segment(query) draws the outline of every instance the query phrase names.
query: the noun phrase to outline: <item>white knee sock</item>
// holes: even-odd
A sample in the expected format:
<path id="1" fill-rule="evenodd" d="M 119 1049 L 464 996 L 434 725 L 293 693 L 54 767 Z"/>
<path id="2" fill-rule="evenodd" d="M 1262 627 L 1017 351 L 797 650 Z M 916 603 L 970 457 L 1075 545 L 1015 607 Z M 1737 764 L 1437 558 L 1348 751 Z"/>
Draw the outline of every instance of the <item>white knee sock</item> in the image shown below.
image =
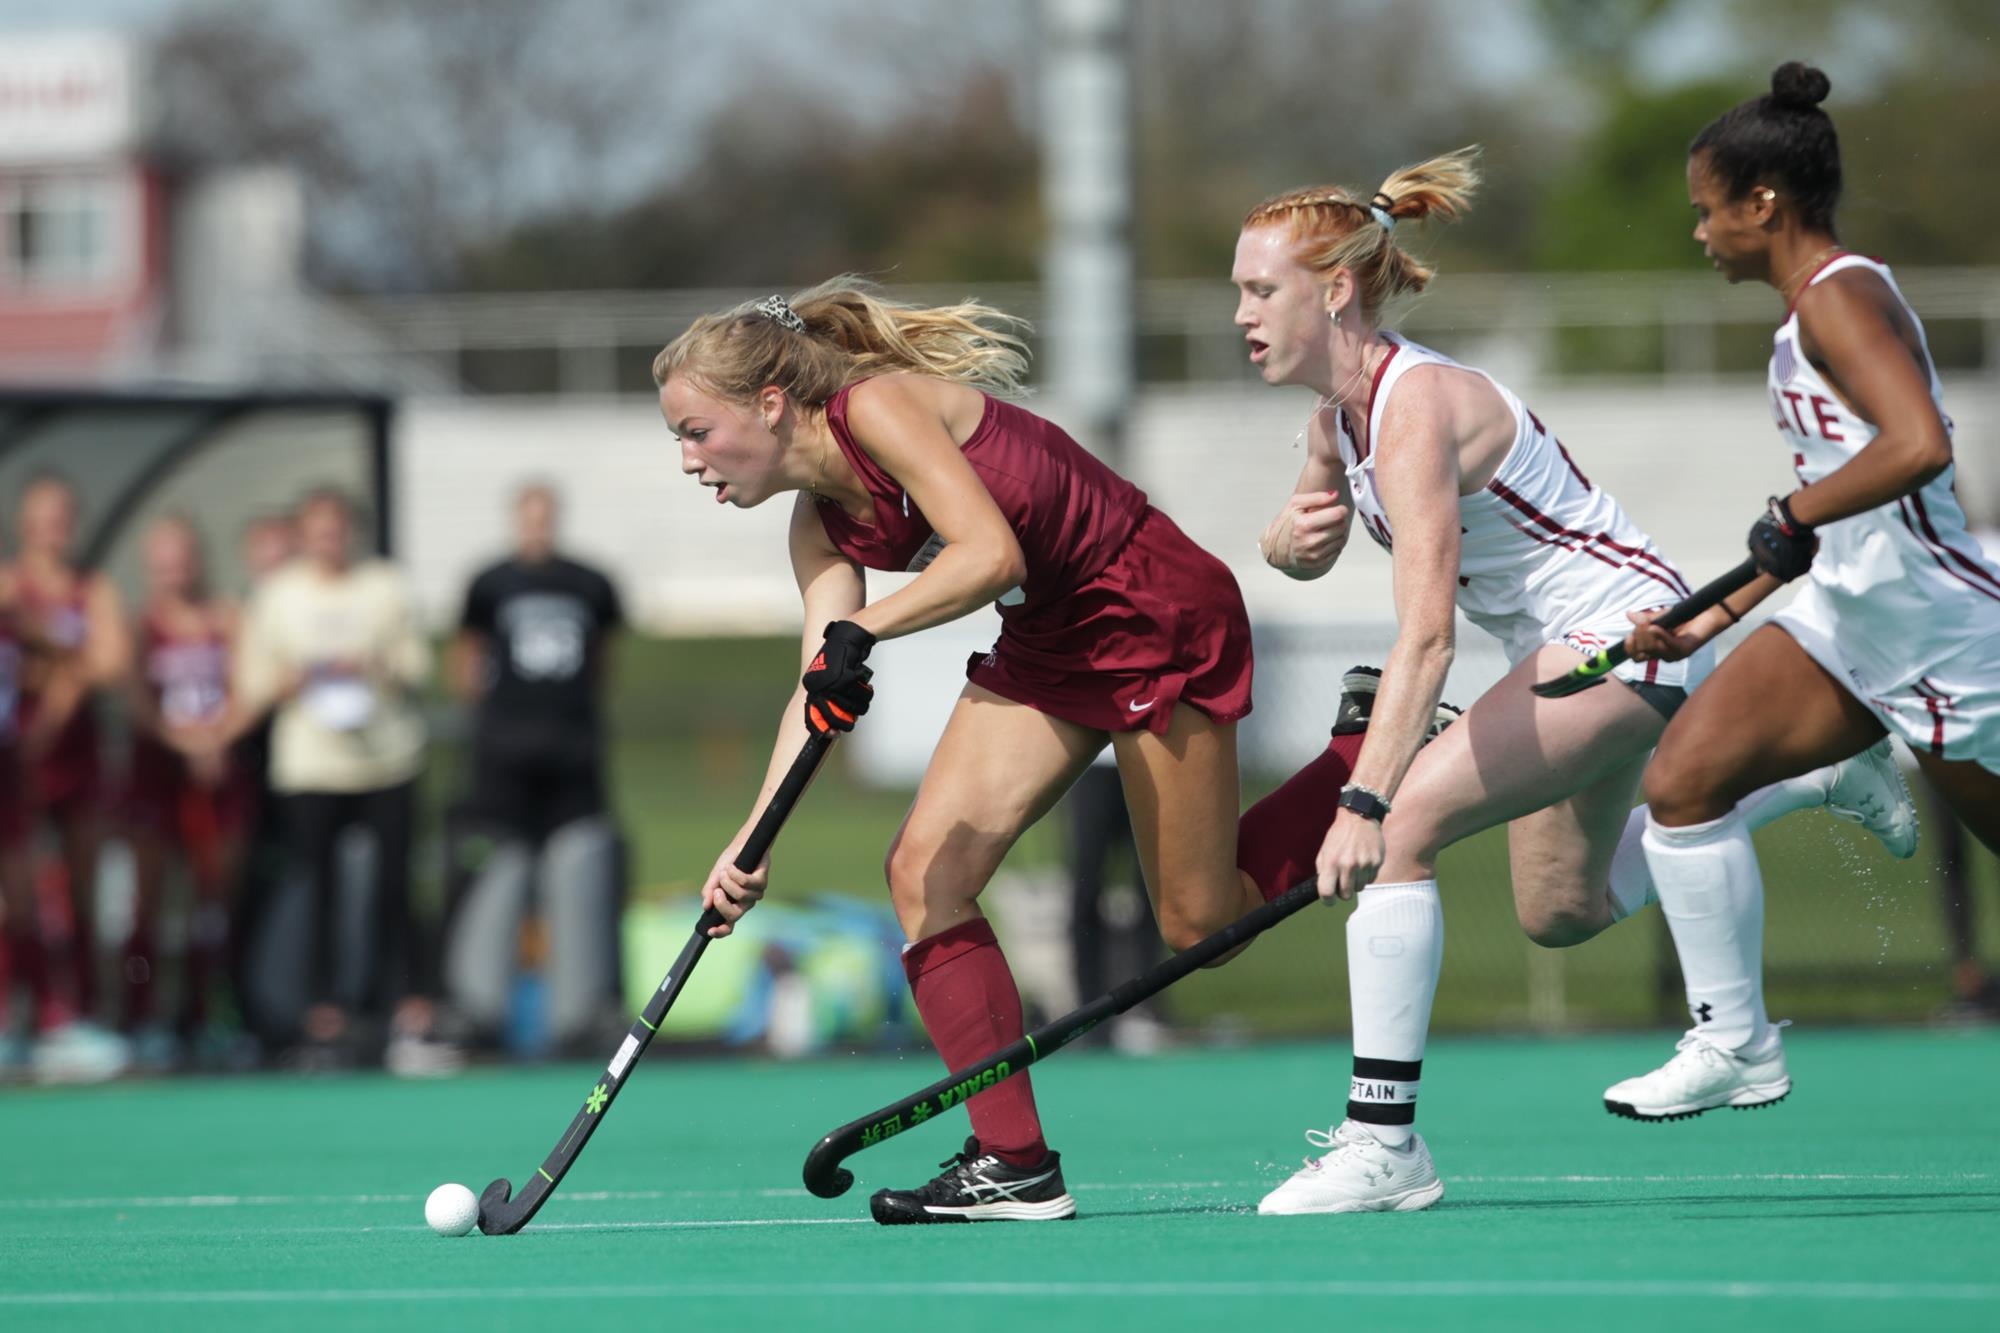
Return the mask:
<path id="1" fill-rule="evenodd" d="M 1740 1049 L 1763 1040 L 1768 1028 L 1762 988 L 1763 897 L 1760 871 L 1745 819 L 1737 810 L 1715 821 L 1676 828 L 1663 827 L 1649 818 L 1642 840 L 1679 957 L 1695 1031 L 1727 1049 Z"/>
<path id="2" fill-rule="evenodd" d="M 1442 908 L 1435 879 L 1397 884 L 1376 884 L 1362 891 L 1346 928 L 1352 1009 L 1354 1067 L 1346 1116 L 1362 1123 L 1381 1141 L 1396 1146 L 1407 1142 L 1412 1132 L 1428 1025 L 1439 976 L 1443 946 Z"/>
<path id="3" fill-rule="evenodd" d="M 1614 920 L 1621 920 L 1659 900 L 1641 841 L 1649 812 L 1642 806 L 1631 811 L 1614 856 L 1609 877 L 1609 894 Z M 1836 766 L 1830 765 L 1799 776 L 1773 783 L 1747 796 L 1736 809 L 1752 832 L 1790 813 L 1825 805 Z"/>

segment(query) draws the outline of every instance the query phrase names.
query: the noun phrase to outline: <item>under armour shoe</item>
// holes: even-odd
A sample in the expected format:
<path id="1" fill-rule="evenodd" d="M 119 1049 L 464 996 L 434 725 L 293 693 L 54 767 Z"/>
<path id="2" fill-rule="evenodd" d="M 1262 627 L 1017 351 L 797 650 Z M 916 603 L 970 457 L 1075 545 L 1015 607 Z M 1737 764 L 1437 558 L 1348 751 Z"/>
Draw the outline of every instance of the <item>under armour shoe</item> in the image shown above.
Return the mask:
<path id="1" fill-rule="evenodd" d="M 1658 1070 L 1613 1085 L 1604 1094 L 1605 1108 L 1612 1114 L 1641 1121 L 1666 1121 L 1690 1118 L 1716 1108 L 1750 1109 L 1782 1101 L 1791 1090 L 1780 1034 L 1775 1024 L 1760 1050 L 1733 1051 L 1710 1041 L 1697 1031 L 1689 1031 L 1679 1040 L 1674 1057 Z"/>
<path id="2" fill-rule="evenodd" d="M 1076 1207 L 1062 1180 L 1059 1153 L 1051 1152 L 1033 1168 L 1014 1167 L 983 1151 L 975 1137 L 967 1139 L 964 1150 L 941 1163 L 943 1172 L 917 1190 L 879 1190 L 871 1199 L 871 1214 L 878 1223 L 892 1225 L 1007 1220 L 1041 1221 L 1074 1219 Z"/>
<path id="3" fill-rule="evenodd" d="M 1306 1130 L 1307 1141 L 1327 1155 L 1306 1159 L 1303 1167 L 1261 1200 L 1257 1211 L 1264 1216 L 1383 1211 L 1406 1212 L 1430 1208 L 1445 1191 L 1422 1137 L 1414 1134 L 1401 1148 L 1385 1144 L 1358 1122 L 1345 1121 L 1332 1131 Z"/>
<path id="4" fill-rule="evenodd" d="M 1910 859 L 1918 846 L 1918 816 L 1912 794 L 1894 758 L 1889 739 L 1885 738 L 1836 766 L 1830 782 L 1826 807 L 1836 817 L 1862 825 L 1880 839 L 1890 854 L 1899 859 Z"/>
<path id="5" fill-rule="evenodd" d="M 1342 677 L 1342 694 L 1331 734 L 1336 737 L 1366 731 L 1382 676 L 1380 669 L 1358 664 Z M 1463 710 L 1441 700 L 1424 738 L 1426 742 L 1433 739 L 1461 715 Z"/>

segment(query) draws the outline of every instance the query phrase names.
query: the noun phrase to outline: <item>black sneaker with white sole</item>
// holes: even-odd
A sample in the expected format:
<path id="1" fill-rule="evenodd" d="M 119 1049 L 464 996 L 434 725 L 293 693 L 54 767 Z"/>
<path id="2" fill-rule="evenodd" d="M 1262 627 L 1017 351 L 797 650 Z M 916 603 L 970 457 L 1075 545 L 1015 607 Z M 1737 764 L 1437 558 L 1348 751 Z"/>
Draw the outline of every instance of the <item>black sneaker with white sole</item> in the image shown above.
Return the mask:
<path id="1" fill-rule="evenodd" d="M 879 1190 L 871 1199 L 871 1214 L 880 1225 L 898 1225 L 1010 1220 L 1031 1221 L 1074 1219 L 1076 1207 L 1062 1180 L 1059 1154 L 1051 1150 L 1040 1164 L 1030 1168 L 1014 1167 L 983 1151 L 975 1137 L 968 1139 L 963 1150 L 940 1164 L 944 1169 L 936 1178 L 914 1190 Z"/>
<path id="2" fill-rule="evenodd" d="M 1342 690 L 1335 722 L 1331 730 L 1332 737 L 1365 732 L 1368 726 L 1382 677 L 1381 669 L 1357 664 L 1342 677 Z M 1463 710 L 1441 700 L 1435 711 L 1433 721 L 1423 738 L 1424 744 L 1433 739 L 1462 715 Z"/>

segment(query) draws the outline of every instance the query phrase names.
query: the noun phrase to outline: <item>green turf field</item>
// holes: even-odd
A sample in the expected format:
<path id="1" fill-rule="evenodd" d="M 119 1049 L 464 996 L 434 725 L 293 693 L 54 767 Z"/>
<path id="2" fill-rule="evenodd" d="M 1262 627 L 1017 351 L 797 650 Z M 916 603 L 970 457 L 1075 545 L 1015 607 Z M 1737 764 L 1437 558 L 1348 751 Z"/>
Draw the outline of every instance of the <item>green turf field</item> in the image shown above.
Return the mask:
<path id="1" fill-rule="evenodd" d="M 1782 1107 L 1641 1126 L 1604 1115 L 1597 1090 L 1665 1056 L 1668 1036 L 1438 1041 L 1427 1058 L 1423 1127 L 1449 1184 L 1438 1208 L 1416 1215 L 1259 1219 L 1254 1201 L 1304 1153 L 1303 1127 L 1332 1120 L 1345 1089 L 1344 1049 L 1330 1044 L 1180 1053 L 1143 1061 L 1070 1051 L 1035 1071 L 1041 1101 L 1084 1215 L 1077 1222 L 885 1230 L 865 1221 L 866 1190 L 915 1183 L 963 1132 L 962 1116 L 856 1157 L 857 1191 L 828 1203 L 798 1188 L 802 1152 L 821 1131 L 931 1079 L 929 1055 L 784 1064 L 699 1062 L 656 1047 L 539 1221 L 514 1238 L 439 1239 L 422 1226 L 421 1200 L 435 1182 L 531 1173 L 595 1074 L 580 1068 L 480 1073 L 432 1085 L 373 1077 L 164 1082 L 1 1094 L 0 1329 L 436 1328 L 1039 1329 L 1735 1329 L 1991 1329 L 2000 1326 L 2000 1035 L 1990 1032 L 1793 1033 L 1795 1092 Z"/>

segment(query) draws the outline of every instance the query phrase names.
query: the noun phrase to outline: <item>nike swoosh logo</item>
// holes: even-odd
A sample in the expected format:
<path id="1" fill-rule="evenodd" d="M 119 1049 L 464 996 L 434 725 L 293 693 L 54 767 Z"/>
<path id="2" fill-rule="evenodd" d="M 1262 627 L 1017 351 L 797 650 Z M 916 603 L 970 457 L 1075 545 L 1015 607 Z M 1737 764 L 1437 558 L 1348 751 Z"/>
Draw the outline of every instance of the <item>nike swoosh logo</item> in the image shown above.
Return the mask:
<path id="1" fill-rule="evenodd" d="M 1127 705 L 1130 712 L 1137 713 L 1151 707 L 1157 701 L 1154 699 L 1150 699 L 1140 702 L 1132 702 Z"/>

